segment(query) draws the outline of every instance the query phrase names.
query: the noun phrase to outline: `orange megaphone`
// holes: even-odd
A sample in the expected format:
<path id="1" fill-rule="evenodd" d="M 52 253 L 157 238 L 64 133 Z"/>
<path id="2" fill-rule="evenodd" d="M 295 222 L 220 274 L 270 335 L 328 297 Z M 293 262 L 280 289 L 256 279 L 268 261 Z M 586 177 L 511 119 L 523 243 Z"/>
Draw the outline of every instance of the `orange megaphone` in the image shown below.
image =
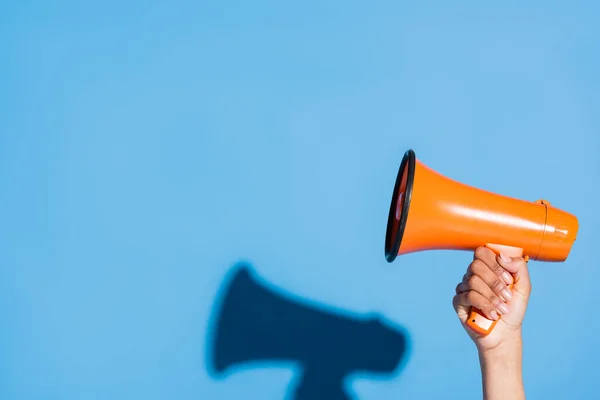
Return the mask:
<path id="1" fill-rule="evenodd" d="M 578 221 L 575 216 L 552 206 L 545 199 L 533 202 L 512 198 L 469 186 L 453 180 L 438 173 L 417 160 L 414 151 L 410 149 L 404 153 L 397 175 L 388 217 L 385 242 L 385 257 L 388 262 L 394 261 L 398 255 L 428 250 L 464 250 L 473 251 L 480 246 L 486 246 L 498 254 L 501 250 L 509 256 L 541 261 L 551 261 L 560 262 L 566 260 L 575 241 L 578 230 Z M 482 335 L 489 334 L 497 322 L 486 318 L 480 310 L 473 308 L 466 324 Z"/>

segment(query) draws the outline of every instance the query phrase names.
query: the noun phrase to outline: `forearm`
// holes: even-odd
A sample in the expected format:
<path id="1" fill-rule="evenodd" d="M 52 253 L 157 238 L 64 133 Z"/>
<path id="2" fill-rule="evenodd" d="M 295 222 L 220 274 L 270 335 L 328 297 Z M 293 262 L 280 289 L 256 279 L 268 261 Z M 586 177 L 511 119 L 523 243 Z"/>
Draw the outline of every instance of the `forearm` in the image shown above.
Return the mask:
<path id="1" fill-rule="evenodd" d="M 511 340 L 504 342 L 495 349 L 479 352 L 479 357 L 481 366 L 482 376 L 483 396 L 484 400 L 524 400 L 525 396 L 522 375 L 522 340 L 520 335 Z"/>

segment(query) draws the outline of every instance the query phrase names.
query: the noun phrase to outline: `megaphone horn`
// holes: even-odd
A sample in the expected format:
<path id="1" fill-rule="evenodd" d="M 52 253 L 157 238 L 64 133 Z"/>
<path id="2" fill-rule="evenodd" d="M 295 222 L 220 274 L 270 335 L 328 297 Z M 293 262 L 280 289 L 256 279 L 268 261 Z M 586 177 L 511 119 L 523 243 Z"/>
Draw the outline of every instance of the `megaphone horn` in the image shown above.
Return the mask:
<path id="1" fill-rule="evenodd" d="M 470 186 L 442 175 L 423 164 L 416 156 L 414 150 L 410 149 L 405 152 L 397 174 L 388 215 L 385 242 L 385 259 L 391 263 L 399 255 L 428 250 L 459 250 L 474 251 L 477 247 L 486 246 L 497 254 L 502 252 L 511 257 L 523 257 L 527 260 L 561 262 L 566 260 L 576 239 L 579 223 L 575 216 L 552 206 L 548 201 L 540 200 L 534 202 L 513 198 Z M 497 322 L 485 318 L 480 310 L 473 308 L 467 324 L 474 330 L 483 335 L 489 334 Z"/>

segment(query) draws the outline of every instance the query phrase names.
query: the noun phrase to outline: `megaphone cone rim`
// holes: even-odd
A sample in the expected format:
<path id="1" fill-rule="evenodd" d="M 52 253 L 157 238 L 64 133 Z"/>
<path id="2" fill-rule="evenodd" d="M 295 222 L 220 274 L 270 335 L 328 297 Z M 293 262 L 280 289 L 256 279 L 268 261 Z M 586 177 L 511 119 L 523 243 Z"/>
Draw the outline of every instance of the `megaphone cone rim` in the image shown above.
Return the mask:
<path id="1" fill-rule="evenodd" d="M 389 210 L 386 232 L 385 245 L 385 258 L 390 263 L 394 261 L 398 254 L 401 244 L 408 217 L 413 188 L 416 163 L 416 156 L 414 150 L 408 149 L 405 153 L 399 167 L 396 179 Z M 394 226 L 397 204 L 405 168 L 408 168 L 406 187 L 404 194 L 404 201 L 402 208 L 397 230 L 393 231 Z"/>

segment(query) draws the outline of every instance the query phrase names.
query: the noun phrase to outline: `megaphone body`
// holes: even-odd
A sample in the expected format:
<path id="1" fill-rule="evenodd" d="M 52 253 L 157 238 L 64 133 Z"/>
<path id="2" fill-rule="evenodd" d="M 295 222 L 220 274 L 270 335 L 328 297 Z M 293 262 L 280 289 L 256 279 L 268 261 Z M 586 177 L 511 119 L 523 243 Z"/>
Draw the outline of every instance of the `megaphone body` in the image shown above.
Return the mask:
<path id="1" fill-rule="evenodd" d="M 470 186 L 442 175 L 428 167 L 416 158 L 414 151 L 409 149 L 404 154 L 396 179 L 388 216 L 385 243 L 385 257 L 388 262 L 394 261 L 398 255 L 430 250 L 461 250 L 474 251 L 477 247 L 485 246 L 497 253 L 502 251 L 509 256 L 523 257 L 527 260 L 554 262 L 566 261 L 578 233 L 578 220 L 574 215 L 554 207 L 547 200 L 527 201 L 506 196 Z M 474 308 L 467 322 L 472 329 L 483 335 L 489 334 L 497 322 L 485 318 L 482 312 Z"/>

